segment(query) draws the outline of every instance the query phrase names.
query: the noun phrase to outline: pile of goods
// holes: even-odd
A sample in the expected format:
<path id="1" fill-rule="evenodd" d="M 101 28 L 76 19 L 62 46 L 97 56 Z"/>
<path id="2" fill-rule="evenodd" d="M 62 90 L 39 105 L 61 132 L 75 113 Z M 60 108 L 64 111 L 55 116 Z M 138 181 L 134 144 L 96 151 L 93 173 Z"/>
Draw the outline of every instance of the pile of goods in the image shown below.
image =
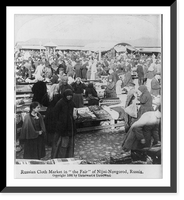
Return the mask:
<path id="1" fill-rule="evenodd" d="M 83 118 L 90 119 L 94 119 L 97 117 L 93 114 L 94 113 L 90 111 L 88 107 L 81 107 L 83 108 L 78 108 L 77 111 L 78 115 L 78 119 Z"/>
<path id="2" fill-rule="evenodd" d="M 50 164 L 53 165 L 61 165 L 76 164 L 81 164 L 83 161 L 84 163 L 84 161 L 77 158 L 55 158 L 57 159 L 43 160 L 37 160 L 21 159 L 17 159 L 15 164 L 24 165 L 31 164 L 29 165 L 33 164 L 34 166 L 34 164 L 41 165 L 39 164 L 44 165 Z"/>
<path id="3" fill-rule="evenodd" d="M 30 105 L 32 101 L 31 98 L 19 98 L 21 99 L 17 99 L 16 102 L 16 106 L 19 107 L 22 105 Z"/>
<path id="4" fill-rule="evenodd" d="M 131 153 L 127 152 L 126 154 L 122 154 L 113 156 L 110 157 L 110 164 L 131 164 L 132 162 Z"/>
<path id="5" fill-rule="evenodd" d="M 117 99 L 104 99 L 100 101 L 100 105 L 107 105 L 107 106 L 120 104 L 121 102 L 119 98 L 115 98 Z"/>
<path id="6" fill-rule="evenodd" d="M 21 92 L 21 93 L 25 92 L 29 92 L 32 93 L 32 88 L 31 90 L 32 86 L 30 85 L 16 85 L 16 92 Z"/>
<path id="7" fill-rule="evenodd" d="M 110 114 L 101 107 L 97 105 L 92 105 L 94 106 L 89 106 L 89 110 L 95 114 L 98 119 L 107 119 L 111 118 Z"/>
<path id="8" fill-rule="evenodd" d="M 80 163 L 81 164 L 109 164 L 109 158 L 104 157 L 106 158 L 97 159 L 89 160 L 85 160 Z"/>

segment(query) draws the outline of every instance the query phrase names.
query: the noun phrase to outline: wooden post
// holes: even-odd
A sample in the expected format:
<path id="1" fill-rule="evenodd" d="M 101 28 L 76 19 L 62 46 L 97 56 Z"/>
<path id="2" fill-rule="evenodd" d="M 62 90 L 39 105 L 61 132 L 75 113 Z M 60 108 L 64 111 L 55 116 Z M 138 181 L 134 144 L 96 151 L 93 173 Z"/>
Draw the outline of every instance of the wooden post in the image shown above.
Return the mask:
<path id="1" fill-rule="evenodd" d="M 99 61 L 101 61 L 101 49 L 99 49 Z"/>

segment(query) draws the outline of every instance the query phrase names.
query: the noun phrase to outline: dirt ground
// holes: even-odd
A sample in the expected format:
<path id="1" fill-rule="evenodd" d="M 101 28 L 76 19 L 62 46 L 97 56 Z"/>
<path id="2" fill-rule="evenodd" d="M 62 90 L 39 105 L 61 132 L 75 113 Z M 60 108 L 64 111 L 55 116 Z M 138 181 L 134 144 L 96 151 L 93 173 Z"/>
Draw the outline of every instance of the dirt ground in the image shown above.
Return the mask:
<path id="1" fill-rule="evenodd" d="M 91 132 L 85 133 L 79 133 L 75 135 L 75 139 L 74 156 L 76 158 L 92 161 L 96 159 L 102 159 L 108 156 L 117 156 L 121 154 L 121 150 L 122 150 L 121 146 L 124 135 L 124 131 L 120 128 L 116 128 L 114 129 L 108 129 Z M 47 146 L 46 147 L 46 156 L 42 159 L 45 160 L 49 160 L 51 157 L 51 147 Z M 18 159 L 22 159 L 23 157 L 23 150 L 24 152 L 23 148 L 21 151 L 16 153 L 16 158 Z"/>

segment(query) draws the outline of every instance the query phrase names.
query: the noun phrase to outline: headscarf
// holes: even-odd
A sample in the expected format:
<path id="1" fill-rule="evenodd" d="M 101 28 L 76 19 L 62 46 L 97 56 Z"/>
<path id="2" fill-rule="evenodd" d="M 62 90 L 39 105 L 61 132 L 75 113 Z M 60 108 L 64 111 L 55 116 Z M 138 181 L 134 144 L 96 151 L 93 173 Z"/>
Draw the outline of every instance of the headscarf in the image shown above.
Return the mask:
<path id="1" fill-rule="evenodd" d="M 73 99 L 69 100 L 67 98 L 67 96 L 72 96 L 73 98 L 73 91 L 70 89 L 66 89 L 63 94 L 63 99 L 66 101 L 71 101 Z"/>
<path id="2" fill-rule="evenodd" d="M 62 86 L 64 81 L 67 81 L 68 84 L 68 76 L 64 75 L 63 74 L 60 78 L 59 87 L 61 87 Z"/>
<path id="3" fill-rule="evenodd" d="M 76 81 L 80 81 L 81 83 L 81 78 L 80 77 L 76 77 Z"/>
<path id="4" fill-rule="evenodd" d="M 97 97 L 97 92 L 95 88 L 94 87 L 93 83 L 89 83 L 87 88 L 86 89 L 86 96 L 87 98 L 89 94 L 90 94 L 95 97 Z"/>
<path id="5" fill-rule="evenodd" d="M 58 81 L 58 76 L 57 75 L 53 75 L 51 80 L 52 84 L 56 84 Z"/>
<path id="6" fill-rule="evenodd" d="M 147 88 L 145 85 L 141 85 L 138 89 L 139 90 L 143 93 L 149 90 Z"/>
<path id="7" fill-rule="evenodd" d="M 68 81 L 68 76 L 64 75 L 60 77 L 60 81 L 63 82 L 64 81 Z"/>
<path id="8" fill-rule="evenodd" d="M 93 85 L 93 83 L 89 83 L 88 86 L 88 88 L 94 88 Z"/>

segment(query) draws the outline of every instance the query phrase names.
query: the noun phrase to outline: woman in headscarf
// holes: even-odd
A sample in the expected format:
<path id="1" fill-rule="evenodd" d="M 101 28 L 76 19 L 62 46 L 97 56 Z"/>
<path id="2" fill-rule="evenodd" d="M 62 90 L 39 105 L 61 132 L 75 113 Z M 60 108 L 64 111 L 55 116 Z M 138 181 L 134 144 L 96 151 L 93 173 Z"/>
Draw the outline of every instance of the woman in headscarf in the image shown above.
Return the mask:
<path id="1" fill-rule="evenodd" d="M 71 85 L 73 89 L 74 94 L 73 97 L 73 101 L 75 102 L 76 106 L 76 108 L 79 108 L 84 106 L 84 102 L 83 98 L 84 90 L 86 87 L 86 85 L 85 84 L 81 82 L 81 78 L 79 77 L 77 77 L 75 81 L 75 83 L 74 81 Z"/>
<path id="2" fill-rule="evenodd" d="M 40 105 L 38 102 L 32 102 L 30 105 L 30 109 L 29 113 L 25 116 L 23 124 L 21 131 L 21 134 L 19 139 L 23 141 L 24 147 L 24 153 L 23 158 L 26 159 L 40 159 L 44 157 L 45 155 L 45 142 L 44 144 L 45 135 L 46 131 L 44 121 L 42 115 L 39 113 Z"/>
<path id="3" fill-rule="evenodd" d="M 63 95 L 63 94 L 66 89 L 71 89 L 73 92 L 73 90 L 72 86 L 68 84 L 68 76 L 64 75 L 60 77 L 59 88 L 59 93 L 61 96 L 62 99 Z"/>
<path id="4" fill-rule="evenodd" d="M 113 82 L 113 77 L 110 75 L 109 75 L 106 89 L 105 90 L 105 97 L 108 98 L 117 98 L 116 91 L 116 85 L 114 81 Z"/>
<path id="5" fill-rule="evenodd" d="M 68 89 L 66 89 L 63 94 L 63 98 L 58 101 L 54 108 L 54 114 L 56 122 L 56 128 L 52 147 L 51 158 L 69 158 L 74 156 L 74 136 L 76 131 L 74 118 L 73 115 L 75 104 L 73 101 L 73 94 L 72 90 Z"/>
<path id="6" fill-rule="evenodd" d="M 96 89 L 94 88 L 93 83 L 89 83 L 85 91 L 85 96 L 88 101 L 88 106 L 95 105 L 99 105 L 99 100 Z"/>
<path id="7" fill-rule="evenodd" d="M 138 89 L 138 93 L 140 97 L 139 96 L 140 103 L 140 107 L 138 111 L 137 118 L 138 120 L 142 115 L 143 114 L 148 111 L 152 111 L 154 110 L 152 106 L 152 97 L 150 93 L 145 85 L 141 85 Z"/>
<path id="8" fill-rule="evenodd" d="M 50 88 L 48 92 L 48 104 L 45 116 L 45 122 L 47 137 L 47 143 L 50 147 L 52 144 L 53 136 L 55 132 L 55 128 L 56 124 L 54 116 L 54 112 L 53 111 L 54 107 L 58 101 L 59 101 L 61 97 L 59 93 L 59 85 L 57 84 L 53 84 Z"/>
<path id="9" fill-rule="evenodd" d="M 42 78 L 40 79 L 35 83 L 33 84 L 32 91 L 33 95 L 32 102 L 36 102 L 34 101 L 39 102 L 42 106 L 42 100 L 44 96 L 47 92 L 47 87 L 45 82 L 41 80 L 43 79 Z"/>

